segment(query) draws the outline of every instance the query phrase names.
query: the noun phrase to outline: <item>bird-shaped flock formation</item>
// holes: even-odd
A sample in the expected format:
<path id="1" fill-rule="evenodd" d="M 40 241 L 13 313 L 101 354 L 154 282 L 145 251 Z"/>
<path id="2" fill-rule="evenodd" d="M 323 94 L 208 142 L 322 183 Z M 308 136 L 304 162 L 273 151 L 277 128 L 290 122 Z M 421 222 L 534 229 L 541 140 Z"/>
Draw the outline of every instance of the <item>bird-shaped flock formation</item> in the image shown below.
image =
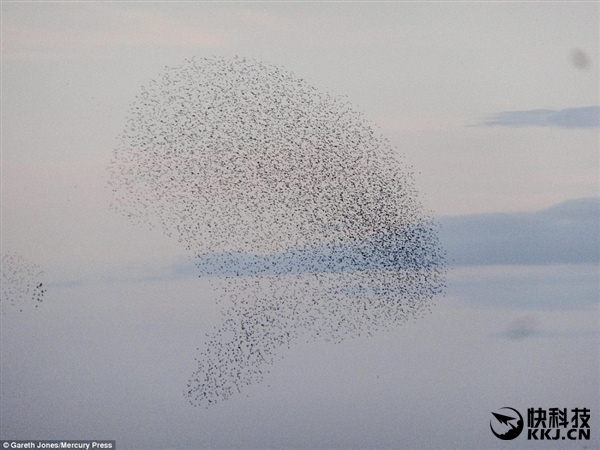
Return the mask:
<path id="1" fill-rule="evenodd" d="M 26 260 L 23 256 L 13 252 L 7 252 L 2 254 L 1 267 L 2 276 L 1 285 L 1 306 L 2 312 L 19 311 L 33 307 L 37 308 L 42 301 L 46 291 L 41 280 L 43 276 L 43 272 L 40 267 Z"/>
<path id="2" fill-rule="evenodd" d="M 216 57 L 186 60 L 179 67 L 167 68 L 162 76 L 143 88 L 132 104 L 126 125 L 110 166 L 114 208 L 137 223 L 157 226 L 183 243 L 196 257 L 200 276 L 210 276 L 226 303 L 222 322 L 209 337 L 198 361 L 198 368 L 189 381 L 186 394 L 191 404 L 208 406 L 241 391 L 244 386 L 260 381 L 270 365 L 281 355 L 281 349 L 303 340 L 323 339 L 335 342 L 397 325 L 427 312 L 434 296 L 444 291 L 445 260 L 434 222 L 419 203 L 409 170 L 399 161 L 388 141 L 373 131 L 368 122 L 343 99 L 320 92 L 304 80 L 273 66 L 251 60 Z"/>

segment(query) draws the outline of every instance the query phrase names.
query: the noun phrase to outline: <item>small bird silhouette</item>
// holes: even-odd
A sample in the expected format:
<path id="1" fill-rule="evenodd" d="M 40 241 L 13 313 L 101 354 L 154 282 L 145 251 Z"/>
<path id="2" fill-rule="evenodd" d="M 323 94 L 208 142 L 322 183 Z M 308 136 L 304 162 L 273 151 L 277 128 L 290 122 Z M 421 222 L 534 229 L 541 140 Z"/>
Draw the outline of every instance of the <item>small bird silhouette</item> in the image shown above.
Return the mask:
<path id="1" fill-rule="evenodd" d="M 4 313 L 15 311 L 21 312 L 32 307 L 36 308 L 42 303 L 46 290 L 43 285 L 39 280 L 43 278 L 43 272 L 38 265 L 34 264 L 18 253 L 6 251 L 2 254 L 1 263 L 1 271 L 2 275 L 0 284 L 1 288 L 0 302 L 1 310 Z"/>

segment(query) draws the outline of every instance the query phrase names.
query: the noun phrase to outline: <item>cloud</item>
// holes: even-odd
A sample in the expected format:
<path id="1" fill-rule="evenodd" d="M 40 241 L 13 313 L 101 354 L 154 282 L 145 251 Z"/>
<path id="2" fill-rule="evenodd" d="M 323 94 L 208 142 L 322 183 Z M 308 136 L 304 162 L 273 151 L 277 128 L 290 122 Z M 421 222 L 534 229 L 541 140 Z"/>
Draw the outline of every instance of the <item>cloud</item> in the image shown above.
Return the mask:
<path id="1" fill-rule="evenodd" d="M 505 213 L 496 213 L 442 217 L 440 221 L 442 225 L 441 240 L 448 254 L 449 262 L 454 265 L 465 266 L 494 265 L 544 265 L 600 263 L 600 198 L 585 198 L 568 201 L 537 212 Z"/>
<path id="2" fill-rule="evenodd" d="M 598 303 L 600 248 L 600 197 L 570 200 L 539 211 L 515 213 L 498 213 L 443 217 L 438 220 L 441 224 L 440 240 L 448 255 L 449 262 L 455 266 L 449 273 L 447 295 L 461 299 L 472 305 L 541 311 L 589 309 Z M 410 260 L 411 249 L 399 234 L 393 238 L 378 236 L 337 245 L 319 245 L 307 248 L 292 248 L 280 253 L 265 255 L 238 252 L 204 254 L 191 261 L 181 261 L 171 267 L 171 277 L 189 277 L 308 274 L 329 274 L 362 270 L 402 270 L 412 267 Z M 496 337 L 518 340 L 528 337 L 560 337 L 553 331 L 539 329 L 534 322 L 517 321 Z M 347 294 L 354 294 L 357 288 L 376 292 L 380 287 L 375 283 L 367 286 L 347 286 Z"/>
<path id="3" fill-rule="evenodd" d="M 392 233 L 383 233 L 345 242 L 328 242 L 310 247 L 298 246 L 282 252 L 263 255 L 241 252 L 206 253 L 200 255 L 192 261 L 179 263 L 173 267 L 173 275 L 180 276 L 193 273 L 202 276 L 230 276 L 303 274 L 351 272 L 371 270 L 403 269 L 408 270 L 435 270 L 444 266 L 444 256 L 435 235 L 436 229 L 432 224 L 426 222 Z M 197 268 L 190 267 L 193 262 Z"/>
<path id="4" fill-rule="evenodd" d="M 440 218 L 439 240 L 446 253 L 449 264 L 453 266 L 552 266 L 576 264 L 585 265 L 600 263 L 600 198 L 584 198 L 567 201 L 540 211 L 512 213 L 494 213 L 458 216 L 445 216 Z M 310 247 L 293 247 L 283 252 L 263 255 L 241 252 L 205 253 L 191 260 L 180 261 L 170 266 L 170 277 L 215 276 L 282 275 L 308 273 L 334 273 L 381 269 L 410 269 L 426 263 L 433 265 L 440 263 L 436 258 L 441 249 L 432 252 L 430 260 L 424 256 L 432 249 L 421 248 L 410 236 L 425 235 L 430 236 L 436 229 L 423 227 L 384 236 L 376 235 L 369 238 L 339 244 L 323 244 Z"/>
<path id="5" fill-rule="evenodd" d="M 501 112 L 490 116 L 483 124 L 486 126 L 497 126 L 520 127 L 532 126 L 555 127 L 574 129 L 579 128 L 595 128 L 600 127 L 600 106 L 590 106 L 586 107 L 570 108 L 559 110 L 540 109 L 534 110 Z"/>

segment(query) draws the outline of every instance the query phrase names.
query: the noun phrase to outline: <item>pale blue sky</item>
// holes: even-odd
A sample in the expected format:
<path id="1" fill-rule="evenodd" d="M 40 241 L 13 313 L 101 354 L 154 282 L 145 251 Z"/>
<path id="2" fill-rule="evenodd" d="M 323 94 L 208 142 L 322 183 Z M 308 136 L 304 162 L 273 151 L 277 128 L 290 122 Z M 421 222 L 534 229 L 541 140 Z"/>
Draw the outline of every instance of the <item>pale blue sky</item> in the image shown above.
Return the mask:
<path id="1" fill-rule="evenodd" d="M 598 272 L 599 127 L 562 126 L 566 111 L 593 113 L 599 105 L 600 4 L 593 2 L 366 2 L 360 3 L 2 2 L 2 250 L 20 253 L 43 269 L 49 289 L 40 309 L 2 316 L 1 438 L 112 438 L 123 448 L 404 448 L 528 448 L 525 438 L 502 444 L 489 431 L 490 412 L 502 407 L 592 407 L 592 437 L 600 430 Z M 190 407 L 181 394 L 205 335 L 220 320 L 214 292 L 206 279 L 195 277 L 184 246 L 155 230 L 140 229 L 110 210 L 106 170 L 135 94 L 167 66 L 179 65 L 185 57 L 245 56 L 283 67 L 323 91 L 346 97 L 395 147 L 413 169 L 423 204 L 437 215 L 445 228 L 441 236 L 454 262 L 448 275 L 448 295 L 437 299 L 431 315 L 373 338 L 351 340 L 334 347 L 317 342 L 293 348 L 262 385 L 208 412 Z M 528 331 L 520 340 L 509 333 L 525 323 Z M 575 53 L 587 55 L 586 66 L 573 63 Z"/>

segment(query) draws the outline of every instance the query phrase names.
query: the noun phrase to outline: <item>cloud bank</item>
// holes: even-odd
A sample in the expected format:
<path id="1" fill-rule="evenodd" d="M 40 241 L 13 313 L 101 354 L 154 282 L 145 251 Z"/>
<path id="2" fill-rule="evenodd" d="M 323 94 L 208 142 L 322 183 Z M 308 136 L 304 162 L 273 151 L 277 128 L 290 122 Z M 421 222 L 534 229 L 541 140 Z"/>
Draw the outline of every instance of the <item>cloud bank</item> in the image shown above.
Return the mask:
<path id="1" fill-rule="evenodd" d="M 448 254 L 449 262 L 454 265 L 476 266 L 481 265 L 546 265 L 600 263 L 600 198 L 585 198 L 567 201 L 537 212 L 510 213 L 495 213 L 441 218 L 442 230 L 440 238 Z"/>
<path id="2" fill-rule="evenodd" d="M 439 219 L 441 226 L 439 237 L 442 247 L 446 250 L 450 264 L 456 266 L 534 265 L 600 264 L 600 198 L 571 199 L 540 211 L 512 213 L 494 213 L 458 216 L 446 216 Z M 421 233 L 431 235 L 431 231 L 416 229 L 404 231 L 386 239 L 367 238 L 343 244 L 292 248 L 284 252 L 262 255 L 239 252 L 209 253 L 201 254 L 191 262 L 178 263 L 172 267 L 174 275 L 227 276 L 244 276 L 262 274 L 334 273 L 370 269 L 402 269 L 416 268 L 416 260 L 410 257 L 416 250 L 408 237 Z"/>
<path id="3" fill-rule="evenodd" d="M 194 260 L 196 267 L 192 268 L 189 263 L 180 263 L 173 267 L 175 274 L 197 273 L 201 276 L 226 276 L 279 275 L 354 272 L 360 271 L 397 269 L 414 270 L 433 269 L 438 266 L 442 266 L 442 251 L 437 245 L 435 234 L 436 228 L 430 223 L 424 222 L 423 224 L 398 231 L 394 233 L 381 233 L 347 242 L 329 242 L 313 246 L 301 246 L 293 247 L 283 252 L 261 255 L 244 252 L 203 253 Z M 432 239 L 431 245 L 421 245 L 427 239 Z"/>
<path id="4" fill-rule="evenodd" d="M 589 106 L 557 110 L 541 109 L 521 111 L 512 111 L 502 112 L 489 116 L 483 125 L 488 126 L 498 126 L 519 127 L 534 126 L 566 128 L 570 129 L 585 128 L 596 128 L 600 127 L 600 106 Z"/>

